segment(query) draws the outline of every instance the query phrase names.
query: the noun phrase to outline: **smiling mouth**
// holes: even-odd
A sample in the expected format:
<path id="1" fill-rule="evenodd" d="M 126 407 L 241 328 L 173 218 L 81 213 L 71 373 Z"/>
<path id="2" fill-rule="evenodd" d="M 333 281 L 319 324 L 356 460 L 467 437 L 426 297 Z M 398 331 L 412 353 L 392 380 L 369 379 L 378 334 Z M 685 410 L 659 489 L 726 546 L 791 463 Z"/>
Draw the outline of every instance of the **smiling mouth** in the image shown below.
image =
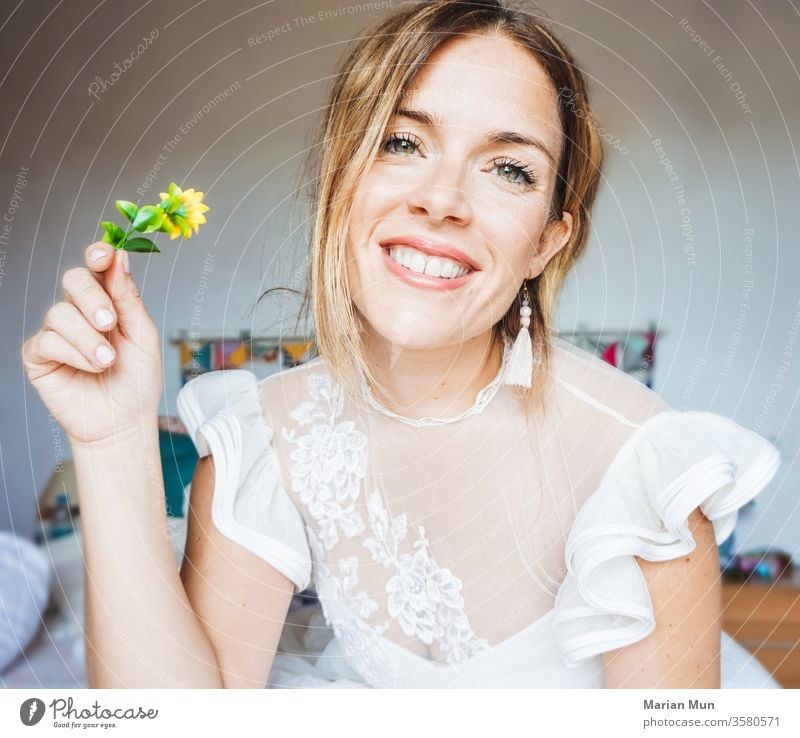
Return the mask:
<path id="1" fill-rule="evenodd" d="M 410 246 L 399 244 L 391 244 L 383 247 L 389 258 L 399 266 L 413 273 L 446 280 L 453 280 L 466 276 L 475 271 L 462 262 L 446 257 L 426 254 Z"/>

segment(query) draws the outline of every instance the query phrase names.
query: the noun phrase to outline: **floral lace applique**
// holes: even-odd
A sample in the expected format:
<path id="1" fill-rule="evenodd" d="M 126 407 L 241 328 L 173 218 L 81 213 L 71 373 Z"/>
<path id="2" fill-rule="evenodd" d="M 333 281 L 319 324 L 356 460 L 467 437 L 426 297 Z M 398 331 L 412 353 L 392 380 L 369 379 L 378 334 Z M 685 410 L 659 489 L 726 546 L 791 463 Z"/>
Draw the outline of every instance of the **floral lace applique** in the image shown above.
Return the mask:
<path id="1" fill-rule="evenodd" d="M 348 661 L 371 685 L 381 682 L 390 687 L 396 675 L 393 664 L 377 636 L 383 635 L 389 627 L 388 621 L 375 625 L 369 625 L 366 621 L 378 608 L 378 603 L 368 597 L 365 591 L 353 592 L 358 582 L 358 558 L 353 556 L 338 561 L 338 575 L 332 573 L 325 560 L 326 553 L 323 545 L 312 529 L 308 529 L 308 537 L 314 560 L 314 580 L 325 619 L 341 643 Z"/>
<path id="2" fill-rule="evenodd" d="M 397 571 L 386 584 L 389 615 L 397 620 L 406 636 L 415 636 L 428 646 L 437 642 L 445 653 L 447 663 L 459 662 L 480 651 L 491 648 L 487 640 L 476 637 L 464 612 L 464 601 L 461 594 L 462 582 L 446 568 L 439 567 L 429 555 L 424 527 L 419 527 L 419 538 L 413 545 L 414 553 L 399 554 L 399 544 L 405 539 L 407 531 L 407 516 L 403 514 L 390 519 L 378 492 L 373 492 L 368 501 L 369 520 L 373 535 L 364 541 L 364 545 L 371 553 L 373 560 Z"/>
<path id="3" fill-rule="evenodd" d="M 304 402 L 290 414 L 301 426 L 312 425 L 309 434 L 298 437 L 294 430 L 282 429 L 283 438 L 297 446 L 290 456 L 294 463 L 291 472 L 293 488 L 318 524 L 320 540 L 329 550 L 339 541 L 339 530 L 349 539 L 365 531 L 363 520 L 353 505 L 359 494 L 359 484 L 366 472 L 366 438 L 351 421 L 333 424 L 341 410 L 341 393 L 335 391 L 329 378 L 323 375 L 314 374 L 309 377 L 308 385 L 312 400 Z"/>
<path id="4" fill-rule="evenodd" d="M 350 539 L 364 532 L 364 520 L 355 508 L 367 467 L 367 438 L 352 421 L 336 422 L 343 409 L 341 390 L 327 374 L 311 374 L 307 380 L 311 399 L 300 404 L 290 415 L 299 425 L 311 427 L 305 436 L 283 427 L 282 436 L 297 447 L 290 453 L 292 487 L 319 527 L 317 531 L 308 525 L 308 536 L 314 556 L 314 580 L 327 622 L 332 626 L 349 658 L 364 677 L 373 681 L 392 672 L 391 664 L 378 638 L 388 630 L 388 622 L 370 626 L 366 621 L 380 606 L 363 591 L 354 593 L 358 580 L 358 558 L 354 556 L 338 560 L 338 575 L 326 564 L 326 553 L 338 543 L 340 532 Z M 476 636 L 465 615 L 461 581 L 447 569 L 438 566 L 429 556 L 423 527 L 419 529 L 419 539 L 413 545 L 414 553 L 399 554 L 399 545 L 407 536 L 407 517 L 403 514 L 390 520 L 377 490 L 367 499 L 371 534 L 363 543 L 375 561 L 396 572 L 386 584 L 388 614 L 399 623 L 405 635 L 419 638 L 426 645 L 437 643 L 444 651 L 448 664 L 461 661 L 479 651 L 490 647 L 487 641 Z"/>

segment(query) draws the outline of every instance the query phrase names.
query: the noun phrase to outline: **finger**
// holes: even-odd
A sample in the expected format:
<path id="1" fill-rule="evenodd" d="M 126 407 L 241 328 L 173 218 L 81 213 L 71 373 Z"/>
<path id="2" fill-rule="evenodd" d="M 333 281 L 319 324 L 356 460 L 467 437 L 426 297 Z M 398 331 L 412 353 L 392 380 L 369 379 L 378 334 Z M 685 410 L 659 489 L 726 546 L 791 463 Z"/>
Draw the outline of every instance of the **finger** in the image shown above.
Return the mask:
<path id="1" fill-rule="evenodd" d="M 140 293 L 130 271 L 130 261 L 128 252 L 118 249 L 115 254 L 113 263 L 105 275 L 105 288 L 110 296 L 117 315 L 118 328 L 123 335 L 130 338 L 136 343 L 140 343 L 146 331 L 150 329 L 150 319 L 142 301 Z"/>
<path id="2" fill-rule="evenodd" d="M 23 360 L 27 366 L 33 367 L 42 370 L 46 373 L 64 365 L 70 366 L 76 369 L 92 373 L 99 373 L 106 367 L 99 367 L 91 362 L 74 346 L 70 343 L 60 334 L 52 330 L 46 329 L 39 332 L 23 345 Z"/>
<path id="3" fill-rule="evenodd" d="M 84 257 L 86 265 L 92 272 L 102 273 L 108 269 L 113 262 L 114 247 L 110 244 L 100 241 L 88 245 L 84 253 Z"/>
<path id="4" fill-rule="evenodd" d="M 65 271 L 62 280 L 62 285 L 65 297 L 77 307 L 88 321 L 92 323 L 97 330 L 104 331 L 111 331 L 116 321 L 116 315 L 111 298 L 92 273 L 88 269 L 80 267 Z"/>
<path id="5" fill-rule="evenodd" d="M 44 328 L 60 334 L 90 362 L 99 369 L 103 369 L 112 364 L 115 358 L 115 352 L 109 341 L 96 330 L 86 319 L 76 306 L 67 302 L 60 302 L 51 307 L 45 315 Z"/>

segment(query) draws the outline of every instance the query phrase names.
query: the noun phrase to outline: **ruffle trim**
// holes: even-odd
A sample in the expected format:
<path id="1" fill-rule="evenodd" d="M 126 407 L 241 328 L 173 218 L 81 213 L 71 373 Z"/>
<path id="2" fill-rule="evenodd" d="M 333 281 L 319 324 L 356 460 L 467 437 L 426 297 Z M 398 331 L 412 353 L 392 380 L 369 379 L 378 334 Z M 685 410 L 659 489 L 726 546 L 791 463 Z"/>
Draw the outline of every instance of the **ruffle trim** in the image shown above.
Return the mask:
<path id="1" fill-rule="evenodd" d="M 266 422 L 261 407 L 257 379 L 248 370 L 220 370 L 199 375 L 182 386 L 177 398 L 178 413 L 190 433 L 200 456 L 213 455 L 216 474 L 212 507 L 212 519 L 217 529 L 227 537 L 258 556 L 292 581 L 298 592 L 307 589 L 311 579 L 311 558 L 302 518 L 281 482 L 278 458 L 272 442 L 273 430 Z"/>
<path id="2" fill-rule="evenodd" d="M 688 524 L 689 516 L 698 506 L 713 525 L 717 544 L 723 542 L 734 529 L 739 509 L 756 496 L 774 476 L 780 464 L 780 453 L 768 440 L 725 417 L 711 412 L 669 410 L 657 413 L 636 429 L 609 466 L 596 492 L 581 506 L 567 542 L 565 555 L 568 572 L 558 592 L 554 608 L 554 623 L 558 646 L 566 664 L 572 668 L 598 654 L 637 642 L 655 630 L 655 619 L 647 586 L 635 556 L 650 561 L 668 561 L 690 553 L 697 546 Z"/>

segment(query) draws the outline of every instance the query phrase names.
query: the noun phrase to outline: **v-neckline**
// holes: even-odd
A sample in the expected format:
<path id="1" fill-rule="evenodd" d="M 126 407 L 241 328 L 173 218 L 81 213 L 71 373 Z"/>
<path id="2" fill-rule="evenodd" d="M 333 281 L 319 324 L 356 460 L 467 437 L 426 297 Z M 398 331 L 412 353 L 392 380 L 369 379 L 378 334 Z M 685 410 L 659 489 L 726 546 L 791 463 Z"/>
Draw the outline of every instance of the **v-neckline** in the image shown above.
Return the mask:
<path id="1" fill-rule="evenodd" d="M 515 633 L 487 649 L 474 654 L 461 661 L 444 664 L 423 657 L 382 635 L 376 634 L 377 638 L 403 656 L 419 662 L 422 667 L 436 674 L 444 674 L 450 671 L 460 671 L 478 662 L 491 658 L 544 623 L 550 617 L 555 615 L 556 605 Z M 568 571 L 558 587 L 559 592 L 570 575 L 569 552 L 578 534 L 575 531 L 580 517 L 590 499 L 596 496 L 606 484 L 609 477 L 628 456 L 647 430 L 671 416 L 673 417 L 682 411 L 666 410 L 656 413 L 637 426 L 630 435 L 617 450 L 613 459 L 606 469 L 601 479 L 593 491 L 586 499 L 577 511 L 565 541 L 565 561 Z"/>
<path id="2" fill-rule="evenodd" d="M 555 614 L 555 606 L 547 611 L 518 631 L 486 649 L 478 652 L 460 661 L 449 663 L 442 663 L 425 658 L 385 636 L 376 634 L 377 638 L 383 643 L 387 645 L 405 658 L 417 661 L 422 667 L 436 674 L 443 674 L 449 671 L 460 671 L 468 668 L 477 663 L 497 656 L 500 652 L 505 650 L 512 644 L 539 627 Z"/>

